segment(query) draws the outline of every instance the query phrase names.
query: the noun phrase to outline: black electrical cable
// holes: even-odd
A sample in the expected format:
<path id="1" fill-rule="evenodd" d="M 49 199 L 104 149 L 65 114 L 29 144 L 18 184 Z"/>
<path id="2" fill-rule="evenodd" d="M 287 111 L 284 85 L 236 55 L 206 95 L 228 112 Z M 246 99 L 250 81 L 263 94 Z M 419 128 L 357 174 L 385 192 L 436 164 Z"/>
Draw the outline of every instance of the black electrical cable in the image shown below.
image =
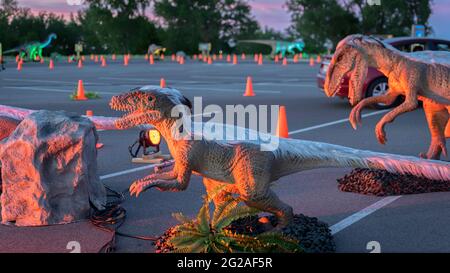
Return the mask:
<path id="1" fill-rule="evenodd" d="M 108 191 L 107 196 L 109 200 L 107 202 L 104 209 L 100 210 L 96 209 L 93 205 L 93 212 L 91 215 L 90 220 L 92 224 L 101 229 L 107 231 L 112 232 L 117 235 L 124 237 L 132 238 L 142 240 L 155 241 L 159 238 L 153 237 L 132 235 L 118 231 L 118 229 L 122 226 L 126 219 L 126 210 L 120 205 L 125 199 L 125 194 L 128 190 L 120 193 L 112 189 L 105 185 L 106 190 Z"/>

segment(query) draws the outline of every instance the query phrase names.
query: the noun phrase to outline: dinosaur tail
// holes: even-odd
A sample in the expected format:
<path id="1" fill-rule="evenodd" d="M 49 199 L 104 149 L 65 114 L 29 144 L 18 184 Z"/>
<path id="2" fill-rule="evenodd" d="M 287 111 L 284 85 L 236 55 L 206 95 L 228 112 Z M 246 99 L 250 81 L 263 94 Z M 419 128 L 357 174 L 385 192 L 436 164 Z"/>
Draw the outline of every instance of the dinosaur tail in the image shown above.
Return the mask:
<path id="1" fill-rule="evenodd" d="M 6 50 L 8 51 L 3 51 L 4 56 L 5 55 L 10 53 L 19 52 L 20 52 L 20 48 L 13 48 L 15 49 Z"/>
<path id="2" fill-rule="evenodd" d="M 393 173 L 408 174 L 435 180 L 439 180 L 450 181 L 450 163 L 442 161 L 421 159 L 416 157 L 373 152 L 364 150 L 360 150 L 337 145 L 317 142 L 290 139 L 280 142 L 280 146 L 275 155 L 278 160 L 276 166 L 280 171 L 274 174 L 280 177 L 292 173 L 304 170 L 329 167 L 346 167 L 378 169 L 386 170 Z"/>

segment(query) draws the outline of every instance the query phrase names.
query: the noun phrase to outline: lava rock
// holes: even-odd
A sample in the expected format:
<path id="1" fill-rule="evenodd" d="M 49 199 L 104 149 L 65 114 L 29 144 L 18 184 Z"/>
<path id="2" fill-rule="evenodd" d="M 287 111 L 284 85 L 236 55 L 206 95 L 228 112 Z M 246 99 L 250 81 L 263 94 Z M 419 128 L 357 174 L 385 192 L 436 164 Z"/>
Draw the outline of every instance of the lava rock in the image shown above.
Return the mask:
<path id="1" fill-rule="evenodd" d="M 320 221 L 314 217 L 309 217 L 302 214 L 294 215 L 293 223 L 282 230 L 283 233 L 299 241 L 300 247 L 307 253 L 331 253 L 335 252 L 336 246 L 328 225 Z M 236 233 L 254 236 L 267 231 L 264 222 L 266 221 L 261 221 L 262 218 L 268 218 L 273 227 L 278 222 L 275 216 L 261 217 L 253 216 L 240 219 L 234 222 L 225 229 L 227 229 Z M 175 227 L 171 227 L 155 242 L 156 252 L 159 253 L 168 253 L 174 250 L 174 247 L 167 242 L 175 233 Z"/>
<path id="2" fill-rule="evenodd" d="M 38 111 L 31 114 L 21 122 L 12 134 L 0 144 L 0 155 L 2 178 L 1 211 L 2 223 L 13 222 L 19 226 L 35 226 L 68 223 L 89 218 L 91 204 L 98 209 L 102 209 L 106 201 L 106 191 L 97 174 L 97 152 L 96 148 L 97 136 L 94 125 L 89 119 L 62 111 Z"/>
<path id="3" fill-rule="evenodd" d="M 441 192 L 450 191 L 450 181 L 434 180 L 407 174 L 397 174 L 382 170 L 377 170 L 358 168 L 341 178 L 337 179 L 338 187 L 341 191 L 358 193 L 362 194 L 380 196 L 414 194 L 434 192 Z"/>

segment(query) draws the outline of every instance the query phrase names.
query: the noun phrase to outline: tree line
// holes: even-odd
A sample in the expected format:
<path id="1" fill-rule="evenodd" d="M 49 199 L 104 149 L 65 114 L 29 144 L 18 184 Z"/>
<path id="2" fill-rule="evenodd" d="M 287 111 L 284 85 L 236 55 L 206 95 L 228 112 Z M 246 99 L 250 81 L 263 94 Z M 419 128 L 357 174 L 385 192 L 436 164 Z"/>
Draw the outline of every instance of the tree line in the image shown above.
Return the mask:
<path id="1" fill-rule="evenodd" d="M 63 54 L 72 54 L 76 43 L 81 42 L 85 45 L 83 53 L 128 53 L 141 54 L 147 52 L 148 46 L 153 43 L 166 47 L 169 52 L 183 51 L 189 54 L 198 53 L 198 44 L 202 42 L 212 43 L 214 52 L 222 51 L 227 52 L 245 50 L 249 53 L 263 51 L 270 52 L 270 49 L 259 46 L 240 45 L 235 48 L 234 43 L 241 39 L 274 39 L 293 40 L 301 38 L 305 41 L 307 51 L 311 53 L 320 53 L 325 51 L 328 45 L 332 47 L 341 39 L 350 33 L 408 35 L 412 24 L 417 23 L 426 25 L 430 31 L 428 20 L 431 13 L 430 0 L 399 0 L 381 1 L 382 5 L 370 5 L 370 1 L 362 0 L 287 0 L 285 6 L 291 17 L 292 24 L 285 34 L 269 28 L 262 28 L 252 15 L 248 0 L 86 0 L 83 9 L 67 18 L 53 13 L 45 12 L 34 14 L 30 9 L 19 6 L 16 0 L 1 0 L 0 13 L 0 41 L 3 45 L 3 51 L 28 42 L 45 40 L 50 33 L 56 33 L 58 38 L 45 53 L 56 52 Z"/>

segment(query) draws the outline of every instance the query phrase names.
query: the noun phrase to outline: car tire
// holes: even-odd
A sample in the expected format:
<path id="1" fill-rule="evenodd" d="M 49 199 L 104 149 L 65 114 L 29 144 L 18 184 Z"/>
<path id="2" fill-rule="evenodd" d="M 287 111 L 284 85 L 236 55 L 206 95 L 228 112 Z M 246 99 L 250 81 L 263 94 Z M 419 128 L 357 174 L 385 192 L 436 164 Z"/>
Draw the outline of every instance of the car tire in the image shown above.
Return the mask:
<path id="1" fill-rule="evenodd" d="M 388 89 L 388 82 L 387 78 L 382 77 L 376 79 L 370 83 L 366 91 L 366 98 L 374 96 L 378 96 L 382 95 L 386 93 Z M 378 109 L 388 109 L 397 106 L 401 102 L 401 98 L 397 98 L 395 102 L 389 105 L 383 104 L 376 104 L 372 105 L 373 108 Z"/>

